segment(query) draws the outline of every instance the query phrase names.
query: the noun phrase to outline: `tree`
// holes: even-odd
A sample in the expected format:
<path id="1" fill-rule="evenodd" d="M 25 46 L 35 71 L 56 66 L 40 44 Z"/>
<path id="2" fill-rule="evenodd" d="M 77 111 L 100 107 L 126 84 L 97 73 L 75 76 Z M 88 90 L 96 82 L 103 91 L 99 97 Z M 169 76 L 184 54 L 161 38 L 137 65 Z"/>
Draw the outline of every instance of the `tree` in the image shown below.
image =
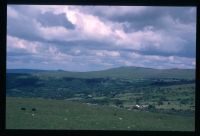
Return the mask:
<path id="1" fill-rule="evenodd" d="M 158 103 L 158 105 L 163 105 L 163 101 L 159 100 Z"/>
<path id="2" fill-rule="evenodd" d="M 119 107 L 123 107 L 123 102 L 117 99 L 117 100 L 114 101 L 114 104 Z"/>
<path id="3" fill-rule="evenodd" d="M 148 107 L 149 110 L 155 110 L 155 108 L 156 110 L 155 105 L 151 105 L 151 103 Z"/>
<path id="4" fill-rule="evenodd" d="M 184 104 L 184 105 L 188 103 L 187 99 L 184 99 L 180 101 L 180 104 Z"/>
<path id="5" fill-rule="evenodd" d="M 136 104 L 139 104 L 140 99 L 136 99 Z"/>

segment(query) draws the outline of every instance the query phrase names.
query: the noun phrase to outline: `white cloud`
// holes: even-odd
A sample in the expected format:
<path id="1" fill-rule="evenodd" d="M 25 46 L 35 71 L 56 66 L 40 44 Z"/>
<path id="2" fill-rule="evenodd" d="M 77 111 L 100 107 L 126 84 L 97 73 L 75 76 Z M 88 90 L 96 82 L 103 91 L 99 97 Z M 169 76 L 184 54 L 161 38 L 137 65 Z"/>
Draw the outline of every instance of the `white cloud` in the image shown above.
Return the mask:
<path id="1" fill-rule="evenodd" d="M 37 23 L 37 25 L 38 31 L 40 36 L 47 40 L 51 40 L 52 41 L 56 40 L 61 41 L 65 41 L 66 39 L 71 40 L 71 38 L 74 38 L 70 35 L 73 35 L 69 32 L 71 31 L 69 31 L 65 28 L 61 26 L 45 27 L 44 28 L 41 24 Z"/>
<path id="2" fill-rule="evenodd" d="M 41 35 L 45 36 L 45 39 L 58 39 L 59 37 L 64 38 L 63 36 L 65 36 L 69 34 L 67 30 L 63 27 L 59 26 L 60 27 L 40 27 L 41 33 Z"/>
<path id="3" fill-rule="evenodd" d="M 133 65 L 137 63 L 137 66 L 141 65 L 144 66 L 148 66 L 154 68 L 154 67 L 159 68 L 193 68 L 195 64 L 195 58 L 191 58 L 175 56 L 166 56 L 150 55 L 145 55 L 133 52 L 131 53 L 129 53 L 128 56 L 129 57 L 128 62 L 125 62 L 126 65 Z M 191 64 L 192 62 L 193 66 Z"/>
<path id="4" fill-rule="evenodd" d="M 65 11 L 64 11 L 68 20 L 73 24 L 74 24 L 79 31 L 79 33 L 82 33 L 84 35 L 88 36 L 88 37 L 97 39 L 110 36 L 110 35 L 112 32 L 110 27 L 99 19 L 97 16 L 94 16 L 89 14 L 85 14 L 78 10 L 79 9 L 74 9 L 72 10 L 68 8 L 65 8 Z"/>
<path id="5" fill-rule="evenodd" d="M 46 59 L 49 59 L 51 61 L 58 62 L 59 60 L 59 63 L 64 63 L 72 61 L 72 56 L 65 53 L 63 53 L 57 49 L 57 48 L 53 46 L 49 46 L 48 50 L 45 51 L 45 55 Z"/>
<path id="6" fill-rule="evenodd" d="M 17 49 L 22 49 L 30 53 L 37 53 L 38 51 L 39 46 L 40 46 L 38 42 L 30 42 L 26 40 L 11 36 L 7 35 L 7 41 L 8 51 L 11 50 L 13 51 Z"/>
<path id="7" fill-rule="evenodd" d="M 119 57 L 120 55 L 121 54 L 117 51 L 113 51 L 101 50 L 97 50 L 99 51 L 94 51 L 96 52 L 96 56 L 105 57 Z"/>
<path id="8" fill-rule="evenodd" d="M 110 27 L 108 26 L 97 17 L 89 14 L 85 14 L 80 11 L 78 7 L 62 6 L 42 6 L 38 5 L 40 6 L 33 6 L 36 10 L 40 10 L 42 12 L 40 13 L 51 12 L 54 14 L 65 14 L 67 19 L 68 20 L 74 25 L 75 25 L 76 30 L 74 30 L 79 38 L 80 35 L 84 35 L 80 37 L 87 37 L 96 38 L 96 39 L 110 35 L 111 31 Z M 52 27 L 50 28 L 47 29 L 56 29 Z M 64 32 L 64 30 L 61 31 Z M 52 30 L 47 30 L 50 31 Z"/>
<path id="9" fill-rule="evenodd" d="M 117 38 L 116 39 L 117 45 L 119 45 L 125 48 L 140 50 L 146 49 L 147 48 L 151 46 L 151 47 L 155 46 L 153 47 L 158 47 L 158 46 L 160 43 L 162 39 L 162 35 L 160 35 L 160 34 L 153 31 L 148 30 L 147 32 L 147 30 L 143 31 L 138 31 L 130 33 L 125 33 L 124 31 L 120 30 L 116 30 L 115 32 Z"/>
<path id="10" fill-rule="evenodd" d="M 56 62 L 62 63 L 66 63 L 72 61 L 72 56 L 62 52 L 59 49 L 52 45 L 49 45 L 44 43 L 38 42 L 33 42 L 22 39 L 15 37 L 9 36 L 8 34 L 7 39 L 8 52 L 15 52 L 18 50 L 23 53 L 27 53 L 34 54 L 31 59 L 37 63 L 45 62 L 58 63 Z M 19 58 L 18 57 L 19 61 L 23 61 L 23 58 Z"/>

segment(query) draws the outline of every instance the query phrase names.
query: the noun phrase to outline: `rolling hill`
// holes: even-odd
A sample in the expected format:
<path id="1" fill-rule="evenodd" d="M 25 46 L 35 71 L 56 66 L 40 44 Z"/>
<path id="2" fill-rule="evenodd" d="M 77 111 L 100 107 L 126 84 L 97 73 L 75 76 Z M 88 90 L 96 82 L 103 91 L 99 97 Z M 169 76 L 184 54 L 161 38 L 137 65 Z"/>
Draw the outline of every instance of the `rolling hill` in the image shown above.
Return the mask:
<path id="1" fill-rule="evenodd" d="M 151 91 L 166 87 L 171 88 L 178 85 L 183 87 L 191 84 L 194 85 L 195 81 L 195 71 L 192 69 L 156 69 L 136 67 L 121 67 L 105 70 L 100 71 L 82 72 L 72 72 L 59 70 L 49 71 L 41 70 L 37 70 L 15 69 L 7 71 L 6 86 L 6 92 L 7 96 L 22 97 L 38 97 L 58 99 L 63 99 L 76 97 L 77 94 L 83 95 L 80 97 L 86 99 L 91 94 L 98 96 L 113 97 L 118 94 L 128 92 L 132 93 L 141 92 L 145 94 Z"/>
<path id="2" fill-rule="evenodd" d="M 81 72 L 74 72 L 59 70 L 45 70 L 23 69 L 15 69 L 7 70 L 6 79 L 6 90 L 7 118 L 7 128 L 19 128 L 64 129 L 99 129 L 106 130 L 110 129 L 137 130 L 186 130 L 190 131 L 194 129 L 195 97 L 195 69 L 156 69 L 136 67 L 120 67 L 101 71 Z M 85 122 L 93 123 L 97 122 L 97 126 L 91 125 L 85 126 Z M 134 106 L 138 104 L 147 108 L 135 109 Z M 89 114 L 92 109 L 92 112 L 98 111 L 94 117 Z M 38 108 L 36 113 L 31 112 L 31 108 Z M 153 129 L 151 124 L 152 124 L 153 122 L 157 124 Z M 20 110 L 20 108 L 26 107 L 27 111 Z M 69 114 L 63 109 L 67 109 L 70 110 Z M 56 123 L 49 124 L 49 120 Z M 113 113 L 112 110 L 117 110 L 117 113 Z M 129 126 L 134 122 L 135 122 L 134 126 Z M 85 113 L 83 116 L 79 113 Z M 72 111 L 77 108 L 76 112 Z M 79 120 L 83 120 L 83 122 L 79 122 Z M 125 124 L 122 128 L 121 124 Z M 80 118 L 75 118 L 80 115 Z M 68 120 L 70 116 L 72 119 Z M 124 122 L 122 123 L 122 117 Z M 110 124 L 113 124 L 112 128 Z M 119 114 L 120 116 L 116 118 Z"/>
<path id="3" fill-rule="evenodd" d="M 53 77 L 58 78 L 65 77 L 84 78 L 108 78 L 106 77 L 113 78 L 132 79 L 152 78 L 168 78 L 187 79 L 195 79 L 195 70 L 193 69 L 157 69 L 138 67 L 134 67 L 130 66 L 132 67 L 121 67 L 104 70 L 100 71 L 82 72 L 74 72 L 59 70 L 40 70 L 16 69 L 9 69 L 8 68 L 7 73 L 27 73 L 35 75 L 41 77 Z"/>

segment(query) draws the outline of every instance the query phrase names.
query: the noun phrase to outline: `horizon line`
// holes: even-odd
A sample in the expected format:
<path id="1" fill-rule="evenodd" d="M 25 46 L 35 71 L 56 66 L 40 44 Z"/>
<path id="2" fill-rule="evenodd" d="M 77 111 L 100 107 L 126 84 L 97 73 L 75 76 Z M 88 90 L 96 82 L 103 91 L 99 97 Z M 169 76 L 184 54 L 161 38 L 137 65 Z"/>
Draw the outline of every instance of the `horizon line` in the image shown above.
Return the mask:
<path id="1" fill-rule="evenodd" d="M 118 66 L 120 67 L 115 67 L 109 68 L 98 70 L 94 70 L 80 71 L 75 71 L 60 69 L 45 69 L 31 68 L 6 68 L 6 72 L 8 70 L 35 70 L 50 71 L 57 71 L 72 72 L 92 72 L 101 71 L 113 69 L 122 68 L 131 68 L 129 67 L 138 68 L 150 69 L 161 70 L 168 70 L 173 69 L 188 70 L 193 70 L 197 69 L 195 67 L 193 68 L 180 68 L 176 67 L 172 68 L 157 68 L 147 67 L 133 66 Z"/>

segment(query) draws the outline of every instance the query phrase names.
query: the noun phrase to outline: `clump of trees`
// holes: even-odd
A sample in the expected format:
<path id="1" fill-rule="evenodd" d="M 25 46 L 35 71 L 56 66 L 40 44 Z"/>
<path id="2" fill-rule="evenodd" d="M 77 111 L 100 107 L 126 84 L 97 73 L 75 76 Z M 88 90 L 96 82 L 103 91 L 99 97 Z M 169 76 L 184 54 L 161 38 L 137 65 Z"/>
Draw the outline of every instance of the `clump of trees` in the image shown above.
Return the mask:
<path id="1" fill-rule="evenodd" d="M 148 110 L 155 110 L 156 109 L 155 105 L 150 104 L 148 107 Z"/>
<path id="2" fill-rule="evenodd" d="M 123 105 L 123 102 L 120 100 L 116 99 L 114 102 L 114 103 L 117 107 L 121 107 L 122 109 Z"/>

